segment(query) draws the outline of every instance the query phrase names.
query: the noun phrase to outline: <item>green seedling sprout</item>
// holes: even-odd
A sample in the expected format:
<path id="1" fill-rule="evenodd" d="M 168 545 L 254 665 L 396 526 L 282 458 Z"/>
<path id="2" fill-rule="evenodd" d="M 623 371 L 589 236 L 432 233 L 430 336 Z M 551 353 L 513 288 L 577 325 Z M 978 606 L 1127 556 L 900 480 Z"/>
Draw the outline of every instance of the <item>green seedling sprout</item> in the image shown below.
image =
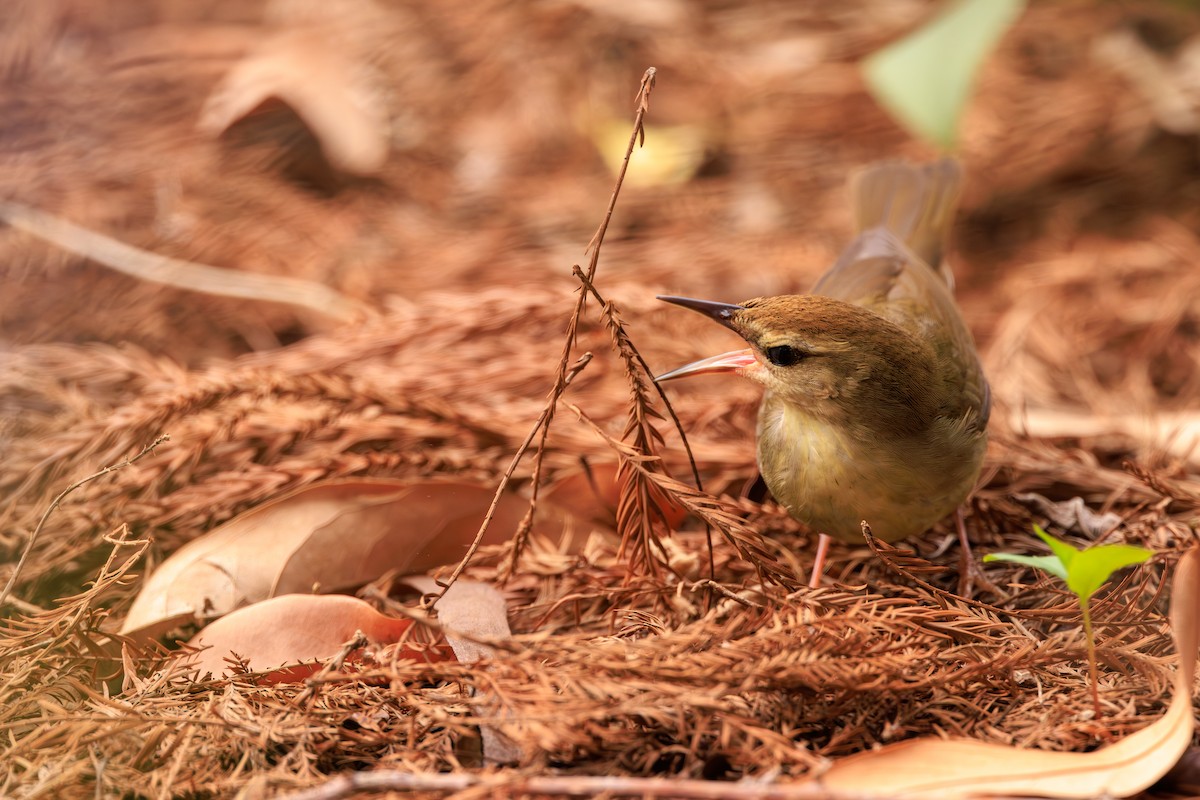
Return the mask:
<path id="1" fill-rule="evenodd" d="M 1144 562 L 1153 555 L 1153 551 L 1144 548 L 1123 544 L 1103 545 L 1081 550 L 1046 533 L 1040 526 L 1034 525 L 1034 532 L 1051 548 L 1052 556 L 1028 556 L 1004 553 L 989 554 L 983 558 L 985 562 L 1004 561 L 1017 563 L 1043 570 L 1063 580 L 1077 598 L 1081 610 L 1087 649 L 1093 706 L 1096 717 L 1100 717 L 1095 641 L 1090 614 L 1089 599 L 1119 568 Z"/>

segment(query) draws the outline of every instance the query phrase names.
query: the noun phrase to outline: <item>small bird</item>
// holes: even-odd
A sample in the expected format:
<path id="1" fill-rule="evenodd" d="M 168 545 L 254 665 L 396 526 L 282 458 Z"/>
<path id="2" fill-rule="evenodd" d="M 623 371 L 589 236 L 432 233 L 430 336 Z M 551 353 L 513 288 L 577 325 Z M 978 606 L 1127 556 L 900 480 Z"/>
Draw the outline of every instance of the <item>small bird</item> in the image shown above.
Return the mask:
<path id="1" fill-rule="evenodd" d="M 734 372 L 765 386 L 757 424 L 757 462 L 767 488 L 791 515 L 821 534 L 809 586 L 819 586 L 830 538 L 860 542 L 863 520 L 877 537 L 888 542 L 924 532 L 963 503 L 978 480 L 986 448 L 990 393 L 972 338 L 952 297 L 952 275 L 942 261 L 942 250 L 954 218 L 962 177 L 958 162 L 947 159 L 924 166 L 881 162 L 852 178 L 850 189 L 858 233 L 833 266 L 818 281 L 810 294 L 760 297 L 736 305 L 667 295 L 658 298 L 702 313 L 739 334 L 750 347 L 704 359 L 657 376 L 657 382 L 704 373 Z M 956 518 L 965 556 L 969 551 L 961 511 Z"/>

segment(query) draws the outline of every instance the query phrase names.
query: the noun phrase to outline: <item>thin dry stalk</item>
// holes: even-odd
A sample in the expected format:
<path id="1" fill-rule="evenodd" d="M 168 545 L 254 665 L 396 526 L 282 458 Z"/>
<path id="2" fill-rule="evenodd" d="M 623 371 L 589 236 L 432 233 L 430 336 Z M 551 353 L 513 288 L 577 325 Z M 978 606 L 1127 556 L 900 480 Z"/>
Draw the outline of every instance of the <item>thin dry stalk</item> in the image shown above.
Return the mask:
<path id="1" fill-rule="evenodd" d="M 425 610 L 432 610 L 470 563 L 481 544 L 497 508 L 500 499 L 518 465 L 532 443 L 539 430 L 544 431 L 552 418 L 557 400 L 553 398 L 548 401 L 537 421 L 517 450 L 500 480 L 495 494 L 478 532 L 464 556 L 456 566 L 449 577 L 439 582 L 443 591 L 429 598 L 424 604 Z M 560 392 L 570 385 L 575 376 L 587 366 L 593 356 L 589 353 L 584 353 L 572 367 L 563 374 Z M 515 563 L 516 545 L 514 544 L 514 551 L 513 563 Z M 523 521 L 522 528 L 527 527 Z M 526 521 L 531 518 L 527 514 Z"/>
<path id="2" fill-rule="evenodd" d="M 795 574 L 776 559 L 760 533 L 738 516 L 724 507 L 718 498 L 676 480 L 661 471 L 661 457 L 648 455 L 626 442 L 616 440 L 609 436 L 577 406 L 569 404 L 569 408 L 591 427 L 618 455 L 622 464 L 642 479 L 647 487 L 657 488 L 662 494 L 677 501 L 690 512 L 720 532 L 745 560 L 757 569 L 762 579 L 790 589 L 796 588 L 800 585 Z"/>
<path id="3" fill-rule="evenodd" d="M 582 282 L 568 325 L 554 381 L 544 409 L 500 481 L 496 495 L 496 503 L 535 435 L 539 438 L 532 469 L 530 509 L 515 535 L 504 575 L 505 580 L 510 579 L 527 544 L 536 510 L 547 443 L 557 404 L 569 383 L 590 357 L 587 353 L 574 368 L 567 368 L 577 340 L 579 327 L 589 294 L 595 295 L 600 302 L 617 351 L 623 359 L 631 389 L 630 421 L 624 436 L 633 436 L 641 451 L 651 453 L 662 437 L 650 424 L 651 417 L 662 417 L 650 407 L 644 378 L 650 375 L 649 369 L 624 330 L 614 306 L 605 303 L 596 291 L 593 281 L 598 265 L 600 251 L 615 208 L 635 144 L 644 140 L 644 118 L 649 109 L 649 97 L 656 80 L 656 70 L 651 66 L 644 74 L 639 89 L 633 128 L 604 218 L 587 248 L 590 258 L 586 274 L 575 264 L 572 271 Z M 662 550 L 653 520 L 665 521 L 665 512 L 641 479 L 622 480 L 618 512 L 618 529 L 624 542 L 632 542 L 638 555 L 632 567 L 655 568 L 654 549 Z M 485 534 L 491 518 L 490 509 L 466 554 L 443 584 L 443 591 L 427 601 L 426 609 L 432 609 L 470 562 Z M 668 402 L 668 410 L 683 440 L 697 485 L 700 477 L 681 423 Z M 667 402 L 660 388 L 659 395 Z"/>
<path id="4" fill-rule="evenodd" d="M 586 306 L 589 287 L 597 271 L 600 251 L 621 190 L 635 143 L 644 140 L 644 119 L 649 110 L 649 96 L 655 85 L 657 70 L 650 66 L 643 75 L 636 100 L 637 106 L 631 133 L 604 217 L 584 252 L 590 253 L 586 275 L 580 278 L 584 285 L 578 290 L 556 374 L 556 380 L 548 402 L 549 415 L 541 429 L 538 447 L 534 458 L 529 515 L 515 536 L 511 555 L 505 577 L 510 577 L 527 543 L 540 488 L 543 461 L 554 411 L 565 387 L 561 378 L 577 339 L 581 317 Z M 578 265 L 573 265 L 573 273 L 580 277 L 581 271 Z"/>
<path id="5" fill-rule="evenodd" d="M 629 796 L 683 800 L 893 800 L 891 795 L 866 795 L 831 792 L 812 785 L 793 786 L 755 782 L 735 783 L 689 780 L 611 776 L 542 776 L 415 774 L 396 771 L 379 770 L 344 774 L 313 787 L 281 796 L 278 800 L 339 800 L 364 792 L 398 791 L 455 793 L 454 798 L 502 795 L 564 797 Z"/>
<path id="6" fill-rule="evenodd" d="M 48 518 L 67 496 L 77 489 L 94 480 L 133 464 L 152 452 L 162 443 L 169 440 L 169 435 L 162 434 L 133 457 L 128 457 L 117 463 L 106 467 L 70 485 L 57 496 L 46 509 L 29 538 L 16 565 L 14 566 L 4 587 L 0 592 L 0 607 L 4 604 L 8 596 L 37 541 Z"/>

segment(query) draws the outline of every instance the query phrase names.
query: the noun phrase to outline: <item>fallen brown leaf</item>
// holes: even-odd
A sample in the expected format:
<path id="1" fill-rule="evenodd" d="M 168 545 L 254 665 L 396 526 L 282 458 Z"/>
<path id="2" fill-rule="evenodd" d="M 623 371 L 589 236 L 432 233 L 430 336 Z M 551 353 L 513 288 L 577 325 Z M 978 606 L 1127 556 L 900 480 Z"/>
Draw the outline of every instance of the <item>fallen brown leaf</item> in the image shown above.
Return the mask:
<path id="1" fill-rule="evenodd" d="M 475 581 L 460 579 L 453 583 L 437 603 L 438 621 L 445 626 L 445 637 L 460 662 L 468 663 L 493 655 L 493 649 L 482 640 L 501 640 L 512 636 L 507 619 L 506 603 L 502 594 L 493 586 Z M 423 575 L 412 575 L 397 579 L 399 583 L 403 583 L 425 594 L 440 593 L 441 587 L 433 578 Z"/>
<path id="2" fill-rule="evenodd" d="M 278 595 L 342 590 L 362 585 L 388 570 L 421 571 L 459 561 L 474 538 L 494 493 L 490 487 L 462 482 L 440 481 L 342 480 L 305 488 L 257 507 L 179 548 L 147 579 L 120 631 L 138 640 L 156 637 L 182 624 L 221 616 L 239 607 Z M 509 539 L 527 509 L 526 501 L 514 495 L 502 495 L 483 544 L 496 544 Z M 545 512 L 540 515 L 548 530 L 561 519 Z"/>
<path id="3" fill-rule="evenodd" d="M 292 594 L 275 597 L 241 608 L 211 623 L 187 644 L 198 651 L 186 657 L 182 664 L 200 674 L 219 676 L 229 669 L 229 659 L 236 659 L 254 671 L 269 671 L 262 682 L 276 683 L 300 681 L 320 667 L 319 662 L 335 656 L 361 633 L 368 644 L 379 646 L 406 640 L 419 646 L 405 646 L 394 656 L 428 662 L 455 660 L 470 664 L 494 653 L 486 642 L 506 639 L 511 635 L 504 596 L 491 585 L 461 579 L 452 585 L 438 603 L 438 622 L 443 630 L 412 631 L 414 620 L 386 616 L 361 599 L 342 595 L 314 595 Z M 419 592 L 432 593 L 441 589 L 434 579 L 421 574 L 397 579 Z"/>
<path id="4" fill-rule="evenodd" d="M 487 642 L 507 639 L 512 635 L 507 618 L 507 605 L 502 594 L 493 586 L 469 580 L 459 579 L 447 589 L 437 605 L 438 619 L 445 627 L 444 636 L 458 661 L 469 664 L 494 655 L 494 650 Z M 520 746 L 493 725 L 483 724 L 480 728 L 483 756 L 489 761 L 495 763 L 517 763 L 526 755 Z M 400 582 L 429 595 L 441 590 L 435 579 L 421 575 L 401 578 Z M 502 717 L 511 717 L 498 699 L 492 697 L 488 705 L 491 711 Z"/>

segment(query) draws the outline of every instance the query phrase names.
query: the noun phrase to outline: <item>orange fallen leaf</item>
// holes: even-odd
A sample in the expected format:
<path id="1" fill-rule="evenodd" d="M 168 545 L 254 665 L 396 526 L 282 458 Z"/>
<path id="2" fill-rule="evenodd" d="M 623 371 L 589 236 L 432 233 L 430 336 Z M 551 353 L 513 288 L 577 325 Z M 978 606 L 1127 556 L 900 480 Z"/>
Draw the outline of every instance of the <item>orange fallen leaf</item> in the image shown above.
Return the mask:
<path id="1" fill-rule="evenodd" d="M 450 586 L 437 604 L 440 634 L 407 619 L 388 617 L 357 598 L 339 595 L 284 595 L 241 608 L 213 622 L 188 643 L 194 650 L 181 661 L 181 666 L 200 675 L 220 676 L 232 670 L 231 663 L 243 663 L 252 671 L 266 673 L 257 679 L 264 684 L 300 682 L 316 672 L 361 632 L 370 644 L 377 646 L 400 642 L 410 643 L 393 656 L 429 663 L 457 660 L 469 664 L 493 654 L 488 642 L 506 640 L 511 634 L 507 619 L 507 606 L 502 594 L 491 585 L 461 579 Z M 494 763 L 509 763 L 522 760 L 521 748 L 491 724 L 480 725 L 484 757 Z M 397 580 L 425 594 L 441 590 L 437 583 L 427 576 L 409 576 Z M 346 659 L 352 664 L 356 659 L 352 651 Z M 503 717 L 502 707 L 495 712 Z"/>
<path id="2" fill-rule="evenodd" d="M 313 595 L 287 594 L 241 608 L 213 622 L 191 640 L 189 646 L 201 649 L 185 658 L 182 664 L 200 675 L 209 674 L 219 677 L 231 668 L 226 660 L 235 655 L 253 671 L 270 671 L 263 681 L 269 683 L 289 682 L 303 679 L 319 668 L 320 662 L 335 656 L 360 630 L 370 643 L 378 646 L 400 641 L 413 626 L 412 620 L 389 617 L 380 613 L 363 600 L 343 595 Z M 405 648 L 403 657 L 432 662 L 455 660 L 448 647 L 433 645 L 427 649 Z"/>
<path id="3" fill-rule="evenodd" d="M 179 548 L 147 579 L 120 631 L 139 641 L 161 635 L 182 624 L 218 617 L 239 607 L 277 595 L 349 589 L 364 584 L 388 570 L 422 571 L 459 561 L 474 537 L 493 496 L 493 488 L 464 482 L 373 480 L 336 481 L 302 489 L 253 509 Z M 483 543 L 494 544 L 507 541 L 526 512 L 527 502 L 514 495 L 503 495 Z M 539 517 L 547 530 L 562 529 L 562 517 L 547 512 Z"/>
<path id="4" fill-rule="evenodd" d="M 841 759 L 815 781 L 820 787 L 835 793 L 856 794 L 884 793 L 889 797 L 917 798 L 957 798 L 996 794 L 1061 798 L 1128 797 L 1149 787 L 1174 766 L 1190 743 L 1194 726 L 1191 693 L 1195 674 L 1197 643 L 1200 638 L 1200 548 L 1186 552 L 1176 568 L 1172 588 L 1171 621 L 1179 658 L 1172 700 L 1165 715 L 1144 729 L 1108 747 L 1086 753 L 1051 752 L 963 740 L 917 739 Z"/>

